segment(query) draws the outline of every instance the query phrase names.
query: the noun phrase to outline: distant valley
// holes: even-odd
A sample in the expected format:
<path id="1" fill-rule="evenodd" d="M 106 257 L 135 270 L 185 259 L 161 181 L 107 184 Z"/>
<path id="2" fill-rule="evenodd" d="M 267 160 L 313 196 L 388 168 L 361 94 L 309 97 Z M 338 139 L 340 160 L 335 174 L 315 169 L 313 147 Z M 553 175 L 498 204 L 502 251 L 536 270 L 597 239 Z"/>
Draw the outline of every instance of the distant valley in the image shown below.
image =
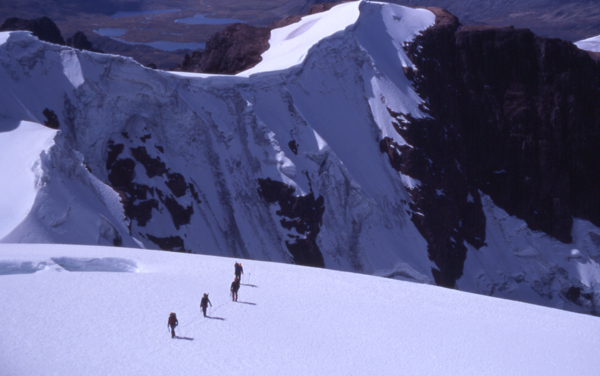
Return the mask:
<path id="1" fill-rule="evenodd" d="M 35 0 L 21 0 L 17 2 L 3 2 L 0 6 L 0 23 L 10 17 L 32 19 L 47 16 L 56 23 L 65 39 L 80 31 L 84 33 L 96 48 L 109 53 L 132 57 L 144 65 L 154 64 L 161 69 L 170 69 L 181 63 L 185 54 L 204 47 L 205 42 L 214 34 L 233 22 L 243 22 L 252 26 L 263 27 L 288 16 L 305 14 L 311 5 L 328 2 L 328 0 L 279 0 L 247 1 L 226 0 L 222 1 L 208 0 L 195 1 L 185 0 L 166 1 L 122 0 L 51 0 L 42 2 Z M 483 2 L 448 0 L 392 0 L 393 3 L 410 6 L 433 6 L 445 8 L 457 16 L 463 24 L 486 24 L 498 26 L 513 25 L 517 28 L 529 28 L 538 35 L 576 41 L 600 34 L 600 9 L 594 1 L 582 0 L 533 0 L 518 2 L 503 0 Z"/>
<path id="2" fill-rule="evenodd" d="M 306 1 L 300 0 L 287 1 L 273 0 L 240 2 L 230 0 L 220 1 L 210 0 L 192 1 L 186 0 L 164 1 L 128 1 L 114 0 L 80 1 L 71 0 L 63 1 L 53 0 L 41 2 L 34 0 L 24 0 L 17 2 L 0 3 L 0 24 L 10 17 L 33 19 L 45 16 L 50 18 L 56 23 L 65 39 L 80 31 L 84 33 L 95 47 L 106 52 L 132 57 L 145 65 L 153 63 L 164 70 L 173 67 L 181 62 L 185 53 L 202 47 L 208 38 L 231 23 L 244 22 L 256 26 L 265 26 L 278 19 L 294 14 L 300 13 Z"/>

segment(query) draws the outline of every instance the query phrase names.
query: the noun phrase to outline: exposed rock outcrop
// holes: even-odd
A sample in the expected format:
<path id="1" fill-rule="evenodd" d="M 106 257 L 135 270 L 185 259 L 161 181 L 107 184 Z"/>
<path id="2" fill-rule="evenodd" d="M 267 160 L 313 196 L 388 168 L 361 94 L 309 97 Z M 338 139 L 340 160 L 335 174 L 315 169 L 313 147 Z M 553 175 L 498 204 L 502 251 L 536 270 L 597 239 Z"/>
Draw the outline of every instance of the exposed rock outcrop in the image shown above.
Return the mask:
<path id="1" fill-rule="evenodd" d="M 57 116 L 54 111 L 50 110 L 51 109 L 45 108 L 42 113 L 46 117 L 46 121 L 44 121 L 44 125 L 52 129 L 59 129 L 60 123 Z"/>
<path id="2" fill-rule="evenodd" d="M 324 198 L 320 195 L 316 200 L 312 192 L 304 196 L 295 196 L 295 188 L 287 185 L 284 183 L 267 178 L 268 179 L 258 179 L 259 187 L 258 193 L 268 204 L 278 203 L 280 208 L 276 213 L 283 218 L 279 221 L 283 227 L 289 230 L 294 229 L 299 235 L 289 235 L 295 238 L 293 242 L 286 240 L 285 243 L 290 253 L 292 254 L 294 263 L 300 265 L 321 267 L 325 267 L 323 256 L 317 244 L 317 236 L 320 231 L 324 209 Z"/>
<path id="3" fill-rule="evenodd" d="M 194 51 L 191 55 L 186 54 L 182 63 L 180 63 L 174 70 L 183 71 L 213 73 L 234 74 L 247 69 L 255 65 L 261 61 L 261 54 L 268 49 L 268 42 L 270 31 L 268 28 L 260 28 L 240 23 L 236 23 L 231 25 L 214 35 L 207 41 L 205 50 Z"/>
<path id="4" fill-rule="evenodd" d="M 412 191 L 414 210 L 423 215 L 413 215 L 413 221 L 428 241 L 430 257 L 440 270 L 433 273 L 438 284 L 450 286 L 462 275 L 462 261 L 466 256 L 465 241 L 477 247 L 484 244 L 485 221 L 478 192 L 488 194 L 499 207 L 525 221 L 532 230 L 541 230 L 565 243 L 570 242 L 573 217 L 582 218 L 600 226 L 600 170 L 596 167 L 600 159 L 600 93 L 600 64 L 568 41 L 538 37 L 526 29 L 473 26 L 461 26 L 455 17 L 440 9 L 430 9 L 437 15 L 436 24 L 417 37 L 405 50 L 418 70 L 406 72 L 420 96 L 428 101 L 423 109 L 431 118 L 417 119 L 390 112 L 396 123 L 396 129 L 412 147 L 401 147 L 383 139 L 381 147 L 397 170 L 423 182 L 421 186 Z"/>
<path id="5" fill-rule="evenodd" d="M 148 152 L 145 146 L 131 147 L 128 151 L 133 158 L 126 158 L 127 151 L 123 143 L 115 143 L 112 139 L 108 142 L 106 167 L 108 174 L 108 179 L 112 186 L 121 193 L 125 214 L 130 221 L 136 220 L 138 226 L 145 227 L 152 218 L 153 210 L 160 211 L 164 206 L 170 214 L 174 227 L 178 230 L 183 226 L 189 224 L 194 211 L 192 206 L 179 203 L 178 199 L 185 195 L 189 188 L 190 194 L 197 203 L 201 202 L 192 183 L 188 184 L 182 174 L 175 172 L 170 172 L 165 163 L 159 156 L 152 157 Z M 185 251 L 184 241 L 180 236 L 163 238 L 156 237 L 146 234 L 147 238 L 163 249 L 170 250 Z M 136 182 L 135 166 L 138 162 L 142 166 L 148 179 L 159 178 L 153 183 L 158 185 L 161 180 L 173 194 L 165 193 L 155 186 Z M 144 143 L 151 138 L 151 134 L 147 133 L 138 139 Z M 120 134 L 127 140 L 133 139 L 126 131 Z"/>
<path id="6" fill-rule="evenodd" d="M 59 29 L 53 21 L 47 17 L 43 17 L 36 19 L 29 20 L 13 17 L 5 20 L 5 21 L 0 27 L 0 31 L 15 31 L 20 30 L 31 31 L 33 35 L 44 41 L 56 44 L 69 46 L 81 50 L 86 50 L 94 52 L 102 52 L 104 51 L 95 49 L 84 33 L 79 31 L 65 41 Z"/>
<path id="7" fill-rule="evenodd" d="M 65 46 L 65 42 L 58 27 L 56 25 L 49 17 L 42 17 L 37 19 L 27 20 L 13 17 L 5 20 L 3 24 L 0 27 L 0 31 L 11 31 L 22 30 L 31 31 L 33 35 L 44 41 Z"/>
<path id="8" fill-rule="evenodd" d="M 224 74 L 235 74 L 253 67 L 262 60 L 261 56 L 269 47 L 270 32 L 274 29 L 283 27 L 299 21 L 302 16 L 294 15 L 275 22 L 265 28 L 255 27 L 247 24 L 239 23 L 230 25 L 212 36 L 206 43 L 206 49 L 194 51 L 191 55 L 186 53 L 183 61 L 172 70 L 190 72 Z M 315 4 L 308 9 L 308 15 L 326 11 L 339 3 Z"/>
<path id="9" fill-rule="evenodd" d="M 85 50 L 94 52 L 98 52 L 102 53 L 104 51 L 95 49 L 84 33 L 78 30 L 71 38 L 67 38 L 66 45 L 81 50 Z"/>

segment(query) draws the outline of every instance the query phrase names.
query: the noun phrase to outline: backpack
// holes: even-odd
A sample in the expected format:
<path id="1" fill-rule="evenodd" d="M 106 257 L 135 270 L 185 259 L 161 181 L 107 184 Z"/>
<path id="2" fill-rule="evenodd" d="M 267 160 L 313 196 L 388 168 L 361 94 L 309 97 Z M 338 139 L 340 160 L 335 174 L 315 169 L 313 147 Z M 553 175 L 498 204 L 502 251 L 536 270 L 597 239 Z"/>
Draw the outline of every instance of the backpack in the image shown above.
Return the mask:
<path id="1" fill-rule="evenodd" d="M 168 324 L 173 326 L 177 324 L 178 319 L 177 321 L 176 315 L 175 313 L 171 313 L 169 317 Z"/>

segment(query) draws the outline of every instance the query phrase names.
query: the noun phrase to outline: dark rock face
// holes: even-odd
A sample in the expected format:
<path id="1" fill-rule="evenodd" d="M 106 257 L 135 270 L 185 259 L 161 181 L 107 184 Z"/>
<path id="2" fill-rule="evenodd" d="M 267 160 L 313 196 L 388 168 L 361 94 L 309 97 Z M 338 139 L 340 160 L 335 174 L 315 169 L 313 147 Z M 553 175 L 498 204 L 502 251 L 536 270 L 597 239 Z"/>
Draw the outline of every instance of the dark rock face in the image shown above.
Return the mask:
<path id="1" fill-rule="evenodd" d="M 569 42 L 537 37 L 527 30 L 506 29 L 482 31 L 468 30 L 457 32 L 457 48 L 459 57 L 470 74 L 463 78 L 464 88 L 469 94 L 466 102 L 473 114 L 462 113 L 467 137 L 484 140 L 480 145 L 473 144 L 469 169 L 473 177 L 488 184 L 490 189 L 480 188 L 509 213 L 525 220 L 532 229 L 541 230 L 564 242 L 571 242 L 572 217 L 584 218 L 600 226 L 600 171 L 597 167 L 600 157 L 600 151 L 596 146 L 600 138 L 600 65 Z M 477 48 L 491 53 L 484 59 L 473 54 Z M 486 70 L 498 68 L 498 74 L 486 77 Z M 499 46 L 491 50 L 486 39 L 495 41 Z"/>
<path id="2" fill-rule="evenodd" d="M 171 195 L 170 195 L 165 198 L 164 203 L 172 217 L 173 222 L 176 228 L 179 230 L 180 226 L 185 225 L 190 223 L 191 215 L 194 213 L 192 205 L 184 207 L 178 203 L 176 199 Z"/>
<path id="3" fill-rule="evenodd" d="M 102 53 L 104 51 L 94 49 L 92 43 L 88 39 L 84 33 L 78 30 L 71 38 L 67 38 L 66 45 L 81 50 L 85 50 L 94 52 L 98 52 Z"/>
<path id="4" fill-rule="evenodd" d="M 119 42 L 109 37 L 100 36 L 91 34 L 87 36 L 97 51 L 103 51 L 106 53 L 130 57 L 137 61 L 141 64 L 150 68 L 168 70 L 178 65 L 182 60 L 182 55 L 181 51 L 162 51 L 146 45 L 131 45 Z"/>
<path id="5" fill-rule="evenodd" d="M 193 52 L 191 56 L 186 54 L 183 62 L 174 70 L 181 71 L 213 73 L 234 74 L 252 67 L 261 61 L 261 54 L 268 49 L 268 41 L 271 31 L 267 28 L 259 28 L 240 23 L 236 23 L 231 25 L 214 35 L 207 41 L 205 50 L 197 51 Z"/>
<path id="6" fill-rule="evenodd" d="M 290 140 L 292 141 L 289 141 L 288 145 L 291 151 L 296 155 L 298 155 L 298 149 L 299 145 L 298 144 L 295 140 Z"/>
<path id="7" fill-rule="evenodd" d="M 419 95 L 428 100 L 423 109 L 432 118 L 414 119 L 407 115 L 390 112 L 396 123 L 396 130 L 415 148 L 400 147 L 389 140 L 381 140 L 381 150 L 387 153 L 394 168 L 422 182 L 420 187 L 412 191 L 414 210 L 424 215 L 413 215 L 413 221 L 429 243 L 429 255 L 439 269 L 434 275 L 438 284 L 451 287 L 462 274 L 462 264 L 466 254 L 462 239 L 476 247 L 485 245 L 485 218 L 482 211 L 479 191 L 491 197 L 494 203 L 512 215 L 525 220 L 531 229 L 543 231 L 563 242 L 571 242 L 572 217 L 584 218 L 600 226 L 600 169 L 596 168 L 600 160 L 600 94 L 600 64 L 569 42 L 539 37 L 525 29 L 460 26 L 456 17 L 440 9 L 430 9 L 437 15 L 436 24 L 424 32 L 405 48 L 418 71 L 406 73 Z"/>
<path id="8" fill-rule="evenodd" d="M 0 31 L 9 31 L 22 30 L 31 31 L 34 36 L 43 41 L 61 45 L 66 45 L 81 50 L 86 50 L 94 52 L 103 52 L 103 51 L 95 49 L 84 33 L 80 31 L 76 32 L 71 38 L 67 38 L 66 43 L 59 29 L 56 25 L 50 18 L 46 17 L 30 20 L 21 19 L 13 17 L 6 19 L 4 23 L 0 27 Z"/>
<path id="9" fill-rule="evenodd" d="M 152 218 L 153 210 L 160 211 L 163 204 L 171 216 L 175 228 L 179 230 L 181 226 L 189 224 L 194 211 L 191 205 L 183 206 L 176 199 L 185 196 L 189 187 L 190 194 L 197 203 L 201 202 L 193 184 L 187 182 L 182 174 L 175 172 L 170 172 L 165 163 L 158 157 L 152 157 L 144 146 L 129 148 L 132 158 L 127 158 L 122 155 L 126 150 L 124 145 L 110 140 L 107 146 L 108 150 L 106 162 L 109 183 L 117 190 L 122 193 L 125 213 L 128 219 L 136 220 L 138 226 L 144 227 Z M 135 182 L 136 175 L 135 170 L 136 162 L 141 164 L 144 168 L 148 178 L 158 178 L 163 181 L 173 194 L 165 194 L 160 189 Z M 147 237 L 161 248 L 176 244 L 175 249 L 184 250 L 183 238 L 180 245 L 172 240 L 163 240 Z M 139 139 L 145 143 L 152 136 L 148 134 Z M 127 139 L 131 139 L 126 131 L 120 134 Z"/>
<path id="10" fill-rule="evenodd" d="M 47 120 L 43 122 L 46 126 L 52 129 L 58 129 L 60 125 L 60 123 L 57 116 L 54 111 L 51 110 L 47 108 L 42 112 L 46 118 Z"/>
<path id="11" fill-rule="evenodd" d="M 310 15 L 319 13 L 324 12 L 329 10 L 336 5 L 349 2 L 354 0 L 346 0 L 348 1 L 332 2 L 327 2 L 316 4 L 311 5 L 307 11 L 307 15 Z"/>
<path id="12" fill-rule="evenodd" d="M 284 183 L 268 179 L 258 179 L 259 187 L 258 192 L 261 197 L 269 203 L 278 203 L 281 209 L 276 212 L 281 218 L 281 226 L 289 230 L 294 229 L 304 237 L 296 236 L 293 243 L 286 240 L 286 245 L 293 257 L 294 264 L 309 266 L 324 267 L 324 260 L 321 252 L 316 242 L 322 221 L 322 216 L 325 210 L 323 197 L 319 196 L 316 200 L 312 192 L 305 196 L 294 197 L 295 188 L 289 186 Z"/>
<path id="13" fill-rule="evenodd" d="M 185 249 L 184 242 L 182 238 L 178 236 L 162 237 L 155 237 L 150 234 L 146 234 L 147 238 L 154 243 L 159 246 L 162 250 L 173 251 L 177 252 L 190 253 L 190 251 Z"/>
<path id="14" fill-rule="evenodd" d="M 410 192 L 412 197 L 411 210 L 411 219 L 428 243 L 428 256 L 439 268 L 431 270 L 436 282 L 440 286 L 452 287 L 461 275 L 467 251 L 466 242 L 478 248 L 485 244 L 485 226 L 486 222 L 478 190 L 470 185 L 455 156 L 459 153 L 460 144 L 448 143 L 448 140 L 454 140 L 458 137 L 452 129 L 441 127 L 432 119 L 414 119 L 408 116 L 409 126 L 401 127 L 403 115 L 389 111 L 396 121 L 395 125 L 397 130 L 409 144 L 418 147 L 412 148 L 406 145 L 399 146 L 388 139 L 381 140 L 380 148 L 387 153 L 393 167 L 402 173 L 418 180 L 421 184 Z"/>
<path id="15" fill-rule="evenodd" d="M 5 22 L 0 27 L 0 31 L 11 31 L 22 30 L 31 31 L 34 36 L 43 41 L 61 45 L 66 45 L 60 31 L 54 22 L 50 18 L 46 17 L 30 20 L 21 19 L 13 17 L 5 20 Z"/>
<path id="16" fill-rule="evenodd" d="M 167 172 L 165 163 L 161 161 L 160 157 L 154 158 L 151 157 L 144 146 L 139 147 L 130 149 L 131 153 L 135 159 L 143 165 L 146 171 L 148 178 L 162 175 Z"/>
<path id="17" fill-rule="evenodd" d="M 178 173 L 167 173 L 168 180 L 166 184 L 176 197 L 180 197 L 186 194 L 188 186 L 185 180 L 184 176 Z M 190 189 L 193 189 L 193 185 L 190 184 Z"/>
<path id="18" fill-rule="evenodd" d="M 136 220 L 139 226 L 145 226 L 148 221 L 152 218 L 152 209 L 158 209 L 158 201 L 154 198 L 148 199 L 147 195 L 150 187 L 139 185 L 134 182 L 135 174 L 135 161 L 130 158 L 118 158 L 124 150 L 124 144 L 116 144 L 111 140 L 108 145 L 108 152 L 106 164 L 108 175 L 108 179 L 112 186 L 122 193 L 125 213 L 128 218 Z"/>

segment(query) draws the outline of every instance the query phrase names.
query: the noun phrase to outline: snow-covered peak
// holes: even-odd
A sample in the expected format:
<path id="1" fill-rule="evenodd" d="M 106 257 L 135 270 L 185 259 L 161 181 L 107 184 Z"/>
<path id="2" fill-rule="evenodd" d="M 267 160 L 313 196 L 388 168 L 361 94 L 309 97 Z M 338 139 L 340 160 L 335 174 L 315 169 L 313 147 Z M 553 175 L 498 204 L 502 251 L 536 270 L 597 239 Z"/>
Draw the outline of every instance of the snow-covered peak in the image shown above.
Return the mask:
<path id="1" fill-rule="evenodd" d="M 269 48 L 262 56 L 262 61 L 256 66 L 237 75 L 246 77 L 256 73 L 286 69 L 302 63 L 311 47 L 319 42 L 335 33 L 345 29 L 356 22 L 360 14 L 359 9 L 360 1 L 339 4 L 328 11 L 303 17 L 299 22 L 280 28 L 272 30 L 269 42 Z"/>
<path id="2" fill-rule="evenodd" d="M 382 48 L 380 40 L 387 40 L 382 33 L 387 33 L 393 40 L 395 49 L 402 55 L 401 49 L 404 43 L 413 39 L 416 34 L 434 23 L 435 17 L 432 12 L 422 9 L 413 9 L 390 4 L 366 1 L 357 1 L 340 4 L 327 11 L 303 17 L 299 22 L 280 28 L 272 30 L 269 42 L 270 47 L 262 56 L 262 61 L 254 67 L 237 75 L 247 77 L 253 74 L 286 69 L 302 63 L 313 46 L 334 34 L 352 28 L 359 36 L 363 48 L 373 50 L 372 44 Z M 402 65 L 409 64 L 408 59 L 401 57 Z"/>
<path id="3" fill-rule="evenodd" d="M 596 36 L 590 38 L 574 42 L 575 45 L 581 49 L 593 52 L 600 52 L 600 36 Z"/>

